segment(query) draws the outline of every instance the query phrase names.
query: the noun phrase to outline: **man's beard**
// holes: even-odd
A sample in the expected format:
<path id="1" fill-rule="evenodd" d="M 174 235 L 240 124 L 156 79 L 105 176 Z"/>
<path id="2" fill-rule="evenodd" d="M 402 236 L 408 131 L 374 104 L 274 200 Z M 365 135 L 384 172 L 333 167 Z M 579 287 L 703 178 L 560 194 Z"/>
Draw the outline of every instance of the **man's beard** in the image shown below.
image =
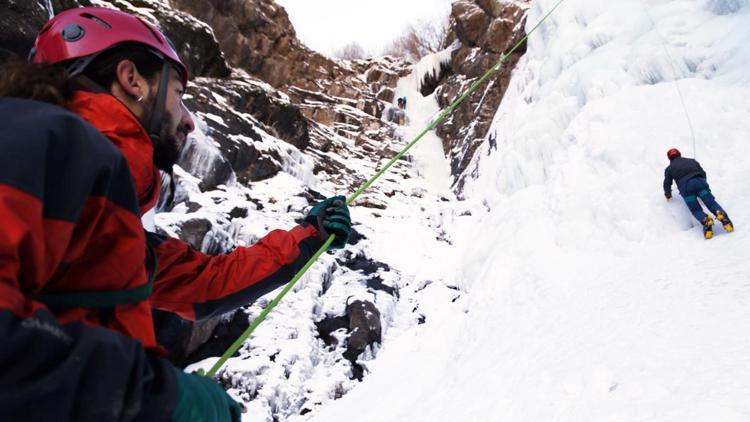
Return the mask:
<path id="1" fill-rule="evenodd" d="M 178 125 L 174 133 L 169 130 L 174 126 L 172 116 L 165 110 L 161 119 L 158 139 L 151 138 L 154 143 L 153 162 L 157 168 L 171 174 L 173 166 L 177 163 L 180 157 L 182 148 L 176 137 L 178 132 L 183 132 L 187 140 L 188 129 L 182 125 Z M 148 98 L 148 109 L 153 113 L 155 98 Z"/>
<path id="2" fill-rule="evenodd" d="M 161 124 L 159 136 L 158 140 L 155 140 L 153 160 L 156 167 L 161 170 L 171 174 L 173 166 L 179 160 L 181 153 L 181 148 L 176 138 L 175 134 L 171 134 L 169 128 L 172 127 L 172 117 L 165 111 Z"/>

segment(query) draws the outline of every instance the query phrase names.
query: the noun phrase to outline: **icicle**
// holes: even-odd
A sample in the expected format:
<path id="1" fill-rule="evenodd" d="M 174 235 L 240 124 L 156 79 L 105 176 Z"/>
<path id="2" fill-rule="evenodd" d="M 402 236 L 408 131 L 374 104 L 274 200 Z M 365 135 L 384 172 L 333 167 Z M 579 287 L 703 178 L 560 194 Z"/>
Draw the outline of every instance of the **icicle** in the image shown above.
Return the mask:
<path id="1" fill-rule="evenodd" d="M 52 4 L 52 0 L 46 0 L 46 5 L 45 9 L 48 11 L 49 19 L 51 19 L 55 16 L 54 9 Z"/>
<path id="2" fill-rule="evenodd" d="M 431 76 L 434 77 L 438 77 L 442 65 L 450 62 L 453 51 L 454 51 L 461 47 L 460 41 L 456 40 L 452 45 L 442 51 L 424 56 L 413 68 L 412 75 L 415 79 L 417 89 L 420 90 L 424 80 Z"/>
<path id="3" fill-rule="evenodd" d="M 313 172 L 314 164 L 313 160 L 305 155 L 297 149 L 292 147 L 290 147 L 283 150 L 282 168 L 285 172 L 290 174 L 297 179 L 306 185 L 313 187 L 317 185 L 317 178 Z"/>
<path id="4" fill-rule="evenodd" d="M 223 122 L 220 117 L 207 114 L 201 114 L 197 115 L 192 115 L 197 130 L 189 137 L 184 147 L 179 161 L 180 165 L 192 175 L 199 178 L 206 178 L 227 162 L 211 138 L 209 134 L 209 128 L 204 119 L 207 118 L 223 124 Z M 236 181 L 236 176 L 232 170 L 225 184 L 230 185 Z"/>

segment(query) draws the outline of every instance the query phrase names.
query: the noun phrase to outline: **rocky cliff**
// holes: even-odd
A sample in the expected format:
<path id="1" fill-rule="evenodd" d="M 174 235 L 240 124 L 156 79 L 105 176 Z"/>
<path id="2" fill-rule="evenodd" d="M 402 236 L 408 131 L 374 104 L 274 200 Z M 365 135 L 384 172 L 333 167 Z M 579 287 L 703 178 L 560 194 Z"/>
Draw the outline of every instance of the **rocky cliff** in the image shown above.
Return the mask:
<path id="1" fill-rule="evenodd" d="M 459 0 L 452 3 L 451 18 L 451 28 L 445 46 L 460 40 L 461 48 L 455 52 L 449 66 L 444 68 L 439 81 L 432 81 L 440 108 L 446 107 L 501 58 L 502 54 L 507 52 L 523 38 L 529 0 Z M 462 103 L 448 119 L 436 129 L 443 141 L 445 152 L 451 163 L 451 171 L 455 179 L 455 190 L 460 194 L 470 161 L 485 139 L 493 139 L 497 136 L 488 132 L 492 119 L 499 106 L 509 82 L 513 68 L 525 51 L 525 46 L 521 45 L 490 78 Z"/>

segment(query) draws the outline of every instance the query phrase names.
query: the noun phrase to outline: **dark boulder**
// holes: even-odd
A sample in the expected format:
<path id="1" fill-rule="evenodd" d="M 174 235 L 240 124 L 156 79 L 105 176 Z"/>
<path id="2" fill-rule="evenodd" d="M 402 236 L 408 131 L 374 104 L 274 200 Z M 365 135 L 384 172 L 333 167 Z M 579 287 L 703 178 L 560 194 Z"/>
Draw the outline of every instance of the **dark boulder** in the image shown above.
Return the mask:
<path id="1" fill-rule="evenodd" d="M 202 246 L 206 235 L 210 232 L 212 225 L 209 220 L 202 218 L 194 218 L 183 222 L 180 226 L 180 238 L 192 246 L 196 250 L 202 250 Z"/>
<path id="2" fill-rule="evenodd" d="M 349 325 L 350 335 L 347 342 L 347 349 L 344 353 L 343 356 L 352 362 L 353 367 L 352 372 L 353 377 L 361 381 L 364 374 L 364 370 L 356 361 L 359 356 L 364 352 L 367 347 L 376 343 L 380 343 L 382 339 L 382 330 L 380 318 L 380 313 L 372 302 L 356 300 L 347 306 L 346 312 L 349 317 Z"/>
<path id="3" fill-rule="evenodd" d="M 327 318 L 315 324 L 321 338 L 326 345 L 333 346 L 337 345 L 338 341 L 332 332 L 342 329 L 346 329 L 348 334 L 346 342 L 346 349 L 342 356 L 352 363 L 352 379 L 362 380 L 364 373 L 364 368 L 357 363 L 357 359 L 365 350 L 369 346 L 382 341 L 382 329 L 380 317 L 380 313 L 373 303 L 366 301 L 356 300 L 347 305 L 345 315 Z"/>
<path id="4" fill-rule="evenodd" d="M 210 357 L 221 356 L 229 347 L 245 330 L 249 325 L 248 315 L 241 311 L 235 312 L 231 317 L 219 316 L 194 322 L 185 320 L 174 314 L 154 309 L 154 323 L 158 341 L 167 351 L 167 356 L 176 366 L 183 367 Z"/>

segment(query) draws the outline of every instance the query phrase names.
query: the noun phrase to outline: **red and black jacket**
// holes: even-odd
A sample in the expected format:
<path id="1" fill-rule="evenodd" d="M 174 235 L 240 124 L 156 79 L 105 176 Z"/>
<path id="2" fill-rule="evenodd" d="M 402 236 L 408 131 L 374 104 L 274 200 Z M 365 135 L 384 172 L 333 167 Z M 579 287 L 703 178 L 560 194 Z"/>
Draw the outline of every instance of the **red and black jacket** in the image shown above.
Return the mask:
<path id="1" fill-rule="evenodd" d="M 112 420 L 167 420 L 175 405 L 177 389 L 171 364 L 158 356 L 151 312 L 154 306 L 191 319 L 216 314 L 241 306 L 287 281 L 322 244 L 312 226 L 294 228 L 290 232 L 275 230 L 251 247 L 238 249 L 224 256 L 210 257 L 175 239 L 158 238 L 153 244 L 159 266 L 149 275 L 146 237 L 140 222 L 140 213 L 153 206 L 158 195 L 157 174 L 151 162 L 151 143 L 142 128 L 124 106 L 109 95 L 78 93 L 70 106 L 88 121 L 61 108 L 33 101 L 0 97 L 0 189 L 0 401 L 0 414 L 9 420 L 103 421 Z M 93 298 L 116 296 L 114 303 L 87 303 Z"/>
<path id="2" fill-rule="evenodd" d="M 168 238 L 151 233 L 147 236 L 150 243 L 155 249 L 158 264 L 151 302 L 155 308 L 176 313 L 187 320 L 194 320 L 224 313 L 249 303 L 266 293 L 289 281 L 322 244 L 316 229 L 310 225 L 294 227 L 291 231 L 277 230 L 272 231 L 251 247 L 239 248 L 226 255 L 210 256 L 197 251 L 179 239 Z M 74 96 L 68 107 L 88 121 L 115 144 L 127 160 L 136 190 L 140 210 L 143 215 L 153 208 L 158 198 L 161 178 L 153 162 L 153 145 L 145 130 L 127 108 L 112 96 L 79 91 Z"/>

